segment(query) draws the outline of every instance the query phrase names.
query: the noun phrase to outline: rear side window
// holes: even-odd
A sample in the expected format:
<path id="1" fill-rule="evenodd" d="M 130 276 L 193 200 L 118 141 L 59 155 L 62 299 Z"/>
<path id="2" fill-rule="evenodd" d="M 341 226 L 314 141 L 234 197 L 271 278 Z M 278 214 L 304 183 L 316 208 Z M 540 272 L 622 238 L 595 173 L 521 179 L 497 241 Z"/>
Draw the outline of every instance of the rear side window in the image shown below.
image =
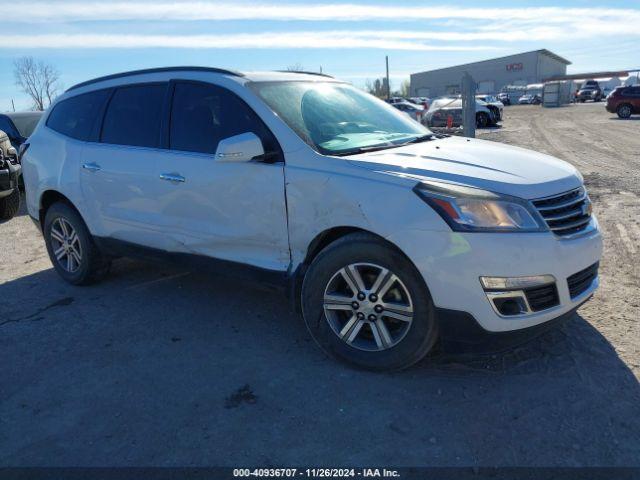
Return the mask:
<path id="1" fill-rule="evenodd" d="M 113 144 L 148 147 L 157 147 L 159 143 L 161 121 L 163 104 L 166 88 L 166 84 L 156 84 L 152 85 L 137 85 L 118 88 L 109 102 L 102 127 L 101 142 Z"/>
<path id="2" fill-rule="evenodd" d="M 109 94 L 109 90 L 100 90 L 76 96 L 59 102 L 54 108 L 47 120 L 47 126 L 57 132 L 79 140 L 88 141 L 90 137 L 97 117 Z"/>
<path id="3" fill-rule="evenodd" d="M 194 83 L 177 83 L 174 91 L 171 115 L 169 144 L 171 149 L 203 153 L 215 153 L 219 142 L 226 138 L 244 133 L 251 132 L 261 138 L 266 153 L 279 153 L 279 146 L 271 133 L 248 105 L 233 93 L 223 88 L 214 85 Z"/>

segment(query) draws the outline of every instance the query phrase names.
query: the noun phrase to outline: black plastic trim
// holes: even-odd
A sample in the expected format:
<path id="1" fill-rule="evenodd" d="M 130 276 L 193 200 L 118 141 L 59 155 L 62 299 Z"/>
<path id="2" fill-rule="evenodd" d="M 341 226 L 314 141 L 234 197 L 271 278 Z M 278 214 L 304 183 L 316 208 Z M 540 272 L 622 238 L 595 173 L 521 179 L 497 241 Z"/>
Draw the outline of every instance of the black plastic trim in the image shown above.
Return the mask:
<path id="1" fill-rule="evenodd" d="M 163 67 L 137 70 L 108 75 L 106 76 L 100 77 L 76 84 L 65 91 L 67 92 L 86 86 L 104 81 L 128 77 L 137 75 L 170 72 L 185 72 L 192 71 L 214 73 L 224 74 L 239 77 L 245 77 L 242 73 L 231 70 L 209 67 L 187 66 L 177 67 Z"/>
<path id="2" fill-rule="evenodd" d="M 507 350 L 527 342 L 550 330 L 558 327 L 568 321 L 583 304 L 592 297 L 589 297 L 571 310 L 548 321 L 530 327 L 504 332 L 491 332 L 484 329 L 470 312 L 440 308 L 436 307 L 436 313 L 441 342 L 444 350 L 469 353 L 496 353 Z"/>
<path id="3" fill-rule="evenodd" d="M 131 257 L 146 260 L 176 264 L 184 268 L 194 271 L 205 271 L 237 278 L 256 284 L 264 285 L 283 290 L 287 293 L 291 278 L 286 270 L 282 271 L 265 269 L 263 268 L 227 260 L 224 260 L 196 254 L 171 252 L 144 246 L 121 240 L 105 237 L 94 237 L 94 240 L 102 252 L 112 257 Z"/>

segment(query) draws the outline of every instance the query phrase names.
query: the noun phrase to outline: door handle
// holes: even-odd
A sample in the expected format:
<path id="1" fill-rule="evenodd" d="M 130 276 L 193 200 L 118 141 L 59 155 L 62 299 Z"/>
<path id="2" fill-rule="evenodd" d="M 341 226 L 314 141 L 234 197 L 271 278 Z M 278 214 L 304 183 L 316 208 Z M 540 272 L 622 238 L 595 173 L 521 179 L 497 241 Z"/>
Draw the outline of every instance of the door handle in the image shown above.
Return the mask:
<path id="1" fill-rule="evenodd" d="M 89 171 L 94 172 L 101 170 L 101 166 L 93 162 L 90 163 L 86 163 L 82 165 L 82 168 Z"/>
<path id="2" fill-rule="evenodd" d="M 186 178 L 178 174 L 172 173 L 167 173 L 165 174 L 160 174 L 160 179 L 167 181 L 178 183 L 184 183 Z"/>

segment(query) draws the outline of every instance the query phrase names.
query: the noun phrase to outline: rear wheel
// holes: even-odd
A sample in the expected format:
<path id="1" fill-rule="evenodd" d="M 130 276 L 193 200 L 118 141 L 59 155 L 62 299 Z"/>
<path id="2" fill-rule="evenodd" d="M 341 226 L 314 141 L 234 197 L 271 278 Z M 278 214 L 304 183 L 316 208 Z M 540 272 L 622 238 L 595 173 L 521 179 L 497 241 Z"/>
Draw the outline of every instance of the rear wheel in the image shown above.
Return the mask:
<path id="1" fill-rule="evenodd" d="M 616 111 L 617 111 L 617 115 L 621 118 L 626 119 L 630 117 L 632 112 L 631 106 L 628 104 L 622 104 L 620 105 L 619 105 Z"/>
<path id="2" fill-rule="evenodd" d="M 302 291 L 303 316 L 307 327 L 314 339 L 325 352 L 334 357 L 360 367 L 373 370 L 398 370 L 411 366 L 427 354 L 438 338 L 433 304 L 421 275 L 403 255 L 385 242 L 369 234 L 358 233 L 346 236 L 328 246 L 313 261 L 304 279 Z"/>
<path id="3" fill-rule="evenodd" d="M 0 198 L 0 220 L 8 220 L 14 217 L 17 213 L 19 209 L 20 205 L 20 192 L 18 188 L 15 188 L 10 195 Z"/>
<path id="4" fill-rule="evenodd" d="M 110 261 L 99 251 L 84 222 L 75 209 L 65 203 L 60 202 L 52 205 L 46 212 L 43 232 L 48 253 L 54 268 L 61 277 L 68 282 L 75 285 L 84 285 L 96 282 L 109 273 Z"/>

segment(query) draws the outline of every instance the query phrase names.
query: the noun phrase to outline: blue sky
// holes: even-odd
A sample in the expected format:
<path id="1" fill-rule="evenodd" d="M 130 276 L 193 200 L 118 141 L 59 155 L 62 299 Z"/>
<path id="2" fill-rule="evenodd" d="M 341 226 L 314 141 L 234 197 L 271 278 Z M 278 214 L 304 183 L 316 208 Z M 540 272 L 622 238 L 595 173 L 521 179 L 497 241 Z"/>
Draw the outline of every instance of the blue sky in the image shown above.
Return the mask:
<path id="1" fill-rule="evenodd" d="M 339 1 L 335 0 L 187 1 L 178 2 L 138 0 L 94 1 L 64 0 L 42 1 L 0 0 L 0 17 L 4 23 L 0 40 L 0 111 L 9 110 L 13 98 L 17 109 L 29 109 L 31 102 L 14 86 L 13 59 L 27 55 L 44 60 L 58 68 L 63 88 L 93 77 L 132 69 L 173 65 L 203 65 L 245 70 L 274 70 L 298 63 L 308 70 L 319 69 L 360 86 L 384 73 L 384 57 L 389 54 L 392 86 L 398 86 L 410 73 L 541 48 L 546 48 L 572 61 L 568 72 L 640 68 L 640 0 L 598 2 L 579 0 L 561 2 L 541 1 L 482 2 L 474 1 L 431 2 L 421 1 Z"/>

